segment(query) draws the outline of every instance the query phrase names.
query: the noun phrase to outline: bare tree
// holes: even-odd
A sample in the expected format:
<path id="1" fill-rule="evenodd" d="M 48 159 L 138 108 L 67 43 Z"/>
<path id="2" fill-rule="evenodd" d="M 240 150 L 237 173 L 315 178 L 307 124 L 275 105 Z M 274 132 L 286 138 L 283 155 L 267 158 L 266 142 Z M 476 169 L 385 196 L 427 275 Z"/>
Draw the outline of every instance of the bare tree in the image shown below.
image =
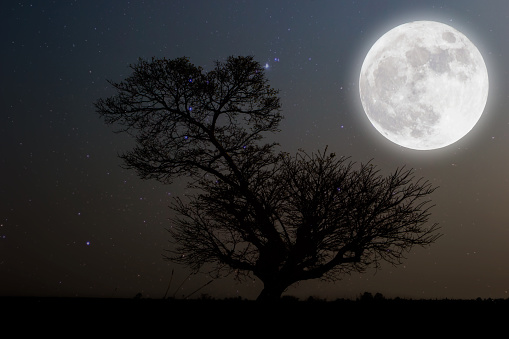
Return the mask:
<path id="1" fill-rule="evenodd" d="M 172 207 L 177 213 L 169 230 L 175 245 L 166 258 L 186 265 L 196 271 L 210 265 L 217 274 L 255 275 L 265 284 L 259 300 L 277 300 L 286 288 L 298 281 L 320 278 L 335 280 L 345 273 L 365 270 L 369 265 L 379 266 L 381 262 L 399 263 L 405 251 L 416 245 L 429 245 L 438 238 L 437 225 L 426 226 L 430 214 L 428 197 L 434 190 L 429 182 L 415 179 L 411 170 L 400 169 L 385 178 L 371 163 L 357 166 L 343 157 L 337 158 L 326 151 L 309 156 L 303 151 L 294 156 L 275 152 L 276 143 L 261 143 L 264 132 L 276 132 L 281 118 L 278 93 L 268 85 L 262 66 L 251 57 L 230 57 L 223 63 L 219 62 L 208 72 L 191 64 L 187 58 L 142 60 L 132 66 L 133 74 L 121 83 L 110 82 L 118 94 L 98 101 L 95 106 L 107 123 L 122 126 L 119 132 L 127 132 L 135 137 L 136 147 L 122 156 L 128 168 L 135 169 L 142 178 L 170 183 L 177 177 L 190 178 L 189 186 L 201 191 L 185 200 L 176 199 Z"/>
<path id="2" fill-rule="evenodd" d="M 109 82 L 118 93 L 114 96 L 96 101 L 96 108 L 107 124 L 115 124 L 123 127 L 118 132 L 126 132 L 135 137 L 137 144 L 133 150 L 121 156 L 128 168 L 135 169 L 141 178 L 158 180 L 167 183 L 182 175 L 194 178 L 200 177 L 204 173 L 209 173 L 235 186 L 246 186 L 246 175 L 238 166 L 237 156 L 245 157 L 248 152 L 253 156 L 269 162 L 275 144 L 257 144 L 264 132 L 276 132 L 282 118 L 278 92 L 270 87 L 260 64 L 251 57 L 229 57 L 225 63 L 216 62 L 214 69 L 208 72 L 191 64 L 187 58 L 141 60 L 131 67 L 133 74 L 122 82 Z"/>
<path id="3" fill-rule="evenodd" d="M 256 184 L 256 196 L 265 208 L 262 212 L 279 239 L 273 242 L 258 222 L 260 212 L 253 208 L 247 200 L 234 189 L 223 183 L 202 182 L 200 186 L 204 191 L 202 195 L 193 196 L 188 204 L 178 200 L 173 207 L 179 214 L 173 221 L 170 231 L 177 246 L 170 255 L 171 260 L 185 264 L 197 270 L 207 263 L 213 264 L 218 273 L 254 274 L 263 282 L 264 288 L 258 300 L 277 300 L 289 286 L 299 281 L 321 278 L 332 281 L 338 280 L 346 273 L 363 271 L 370 266 L 379 267 L 383 261 L 396 265 L 404 258 L 404 253 L 415 245 L 425 246 L 431 244 L 439 237 L 437 224 L 427 225 L 431 206 L 428 196 L 436 189 L 428 182 L 414 177 L 412 170 L 399 169 L 386 177 L 371 163 L 356 165 L 344 157 L 337 158 L 325 152 L 311 155 L 301 152 L 294 157 L 281 153 L 278 163 L 265 172 Z"/>

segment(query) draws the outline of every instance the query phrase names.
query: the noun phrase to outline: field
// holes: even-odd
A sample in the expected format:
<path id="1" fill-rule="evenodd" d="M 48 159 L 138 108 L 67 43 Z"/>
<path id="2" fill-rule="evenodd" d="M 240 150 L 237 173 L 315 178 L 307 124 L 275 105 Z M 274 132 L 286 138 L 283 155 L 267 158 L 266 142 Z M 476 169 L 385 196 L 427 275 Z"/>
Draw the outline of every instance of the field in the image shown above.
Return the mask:
<path id="1" fill-rule="evenodd" d="M 342 299 L 331 301 L 319 300 L 311 298 L 303 301 L 292 298 L 285 298 L 275 303 L 262 303 L 250 300 L 238 299 L 191 299 L 187 300 L 173 299 L 113 298 L 109 299 L 95 298 L 50 298 L 28 297 L 0 297 L 0 306 L 2 310 L 10 310 L 15 313 L 19 311 L 26 315 L 33 313 L 44 316 L 47 311 L 62 315 L 76 314 L 93 310 L 93 315 L 125 315 L 143 318 L 150 315 L 167 317 L 173 319 L 211 319 L 215 320 L 230 319 L 289 317 L 296 319 L 324 319 L 331 318 L 354 319 L 362 318 L 383 319 L 411 319 L 422 316 L 426 317 L 431 316 L 438 320 L 440 316 L 451 317 L 485 317 L 489 315 L 503 315 L 509 318 L 509 299 L 443 300 L 383 299 L 354 300 Z"/>
<path id="2" fill-rule="evenodd" d="M 253 301 L 235 299 L 227 300 L 117 299 L 73 298 L 17 298 L 5 297 L 0 299 L 0 307 L 2 311 L 2 328 L 6 334 L 12 327 L 16 334 L 37 335 L 47 334 L 58 337 L 144 337 L 152 336 L 185 337 L 260 338 L 315 338 L 320 336 L 345 337 L 355 336 L 365 338 L 373 336 L 397 338 L 410 337 L 446 337 L 499 336 L 501 329 L 505 333 L 509 316 L 509 300 L 406 300 L 402 299 L 361 301 L 343 300 L 329 301 L 315 300 L 299 301 L 291 299 L 275 303 L 263 304 Z"/>

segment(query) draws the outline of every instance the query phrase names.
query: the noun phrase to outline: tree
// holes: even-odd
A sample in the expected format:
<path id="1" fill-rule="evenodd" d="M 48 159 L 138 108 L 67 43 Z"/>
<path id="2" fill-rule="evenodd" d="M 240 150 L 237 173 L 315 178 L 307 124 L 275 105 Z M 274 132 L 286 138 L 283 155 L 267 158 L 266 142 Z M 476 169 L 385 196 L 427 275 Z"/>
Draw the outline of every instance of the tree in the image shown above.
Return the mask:
<path id="1" fill-rule="evenodd" d="M 416 245 L 425 246 L 431 244 L 439 237 L 437 224 L 427 226 L 431 207 L 428 197 L 435 189 L 429 182 L 414 177 L 413 171 L 401 168 L 387 176 L 381 175 L 379 169 L 370 163 L 357 165 L 344 157 L 337 157 L 326 152 L 309 155 L 301 151 L 294 157 L 282 154 L 278 162 L 257 182 L 256 195 L 265 207 L 263 211 L 279 241 L 270 241 L 266 231 L 260 227 L 258 222 L 259 214 L 237 191 L 222 183 L 202 182 L 201 187 L 204 193 L 192 197 L 188 204 L 178 200 L 173 208 L 179 212 L 170 231 L 177 246 L 172 252 L 171 259 L 189 266 L 197 270 L 205 264 L 214 264 L 218 274 L 234 272 L 239 275 L 251 272 L 263 282 L 264 288 L 258 299 L 263 300 L 278 299 L 287 287 L 299 281 L 319 278 L 334 281 L 351 272 L 362 272 L 370 266 L 379 267 L 383 261 L 398 265 L 404 257 L 404 253 Z"/>
<path id="2" fill-rule="evenodd" d="M 277 300 L 287 287 L 298 281 L 319 278 L 335 280 L 344 273 L 363 270 L 384 260 L 396 264 L 403 258 L 403 253 L 415 245 L 429 245 L 437 239 L 437 225 L 426 226 L 430 214 L 427 196 L 435 190 L 427 181 L 413 179 L 413 171 L 400 169 L 385 178 L 371 163 L 356 166 L 346 158 L 325 152 L 309 155 L 301 151 L 294 156 L 275 151 L 276 143 L 261 143 L 264 132 L 276 132 L 282 118 L 277 91 L 269 87 L 261 65 L 250 57 L 230 57 L 223 63 L 218 61 L 209 73 L 191 64 L 187 58 L 142 60 L 131 66 L 133 74 L 120 83 L 109 82 L 118 93 L 110 98 L 97 100 L 96 107 L 107 123 L 123 126 L 118 132 L 127 132 L 135 137 L 136 145 L 133 150 L 121 155 L 127 167 L 136 170 L 141 178 L 170 183 L 178 177 L 190 178 L 189 187 L 197 189 L 199 194 L 190 195 L 186 200 L 176 199 L 172 207 L 177 213 L 169 230 L 175 245 L 166 258 L 187 265 L 196 272 L 209 264 L 218 275 L 235 273 L 239 278 L 252 273 L 265 284 L 259 300 Z"/>

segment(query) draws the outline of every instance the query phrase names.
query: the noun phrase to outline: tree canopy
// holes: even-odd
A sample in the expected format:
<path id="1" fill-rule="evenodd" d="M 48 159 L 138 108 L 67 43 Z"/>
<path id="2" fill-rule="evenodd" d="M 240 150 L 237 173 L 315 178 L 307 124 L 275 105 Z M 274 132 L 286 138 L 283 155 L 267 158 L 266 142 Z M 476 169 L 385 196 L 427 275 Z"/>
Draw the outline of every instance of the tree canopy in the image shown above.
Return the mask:
<path id="1" fill-rule="evenodd" d="M 214 69 L 208 72 L 190 63 L 189 59 L 183 57 L 172 60 L 164 59 L 141 60 L 131 67 L 133 74 L 122 82 L 110 82 L 118 94 L 97 101 L 96 108 L 107 124 L 114 124 L 121 127 L 118 131 L 128 133 L 135 137 L 137 147 L 121 156 L 128 168 L 136 169 L 141 178 L 158 180 L 167 183 L 180 176 L 199 177 L 203 172 L 210 173 L 226 181 L 235 178 L 237 185 L 247 177 L 238 166 L 237 157 L 245 157 L 248 152 L 257 157 L 270 155 L 275 144 L 258 144 L 263 132 L 276 132 L 282 118 L 278 91 L 270 87 L 261 66 L 250 57 L 229 57 L 224 63 L 216 62 Z"/>

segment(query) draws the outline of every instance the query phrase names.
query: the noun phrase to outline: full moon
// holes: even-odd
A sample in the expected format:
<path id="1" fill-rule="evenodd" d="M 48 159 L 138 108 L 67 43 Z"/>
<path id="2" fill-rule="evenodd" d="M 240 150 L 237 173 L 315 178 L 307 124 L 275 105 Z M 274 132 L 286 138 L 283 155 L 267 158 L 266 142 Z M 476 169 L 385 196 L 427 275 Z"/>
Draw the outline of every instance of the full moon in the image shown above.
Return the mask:
<path id="1" fill-rule="evenodd" d="M 384 136 L 391 141 L 404 147 L 417 150 L 431 150 L 445 147 L 454 143 L 466 135 L 478 121 L 482 114 L 487 101 L 489 84 L 487 68 L 479 51 L 467 37 L 452 27 L 441 23 L 429 21 L 416 21 L 397 26 L 378 39 L 366 55 L 360 72 L 359 87 L 361 101 L 365 112 L 372 125 Z"/>

